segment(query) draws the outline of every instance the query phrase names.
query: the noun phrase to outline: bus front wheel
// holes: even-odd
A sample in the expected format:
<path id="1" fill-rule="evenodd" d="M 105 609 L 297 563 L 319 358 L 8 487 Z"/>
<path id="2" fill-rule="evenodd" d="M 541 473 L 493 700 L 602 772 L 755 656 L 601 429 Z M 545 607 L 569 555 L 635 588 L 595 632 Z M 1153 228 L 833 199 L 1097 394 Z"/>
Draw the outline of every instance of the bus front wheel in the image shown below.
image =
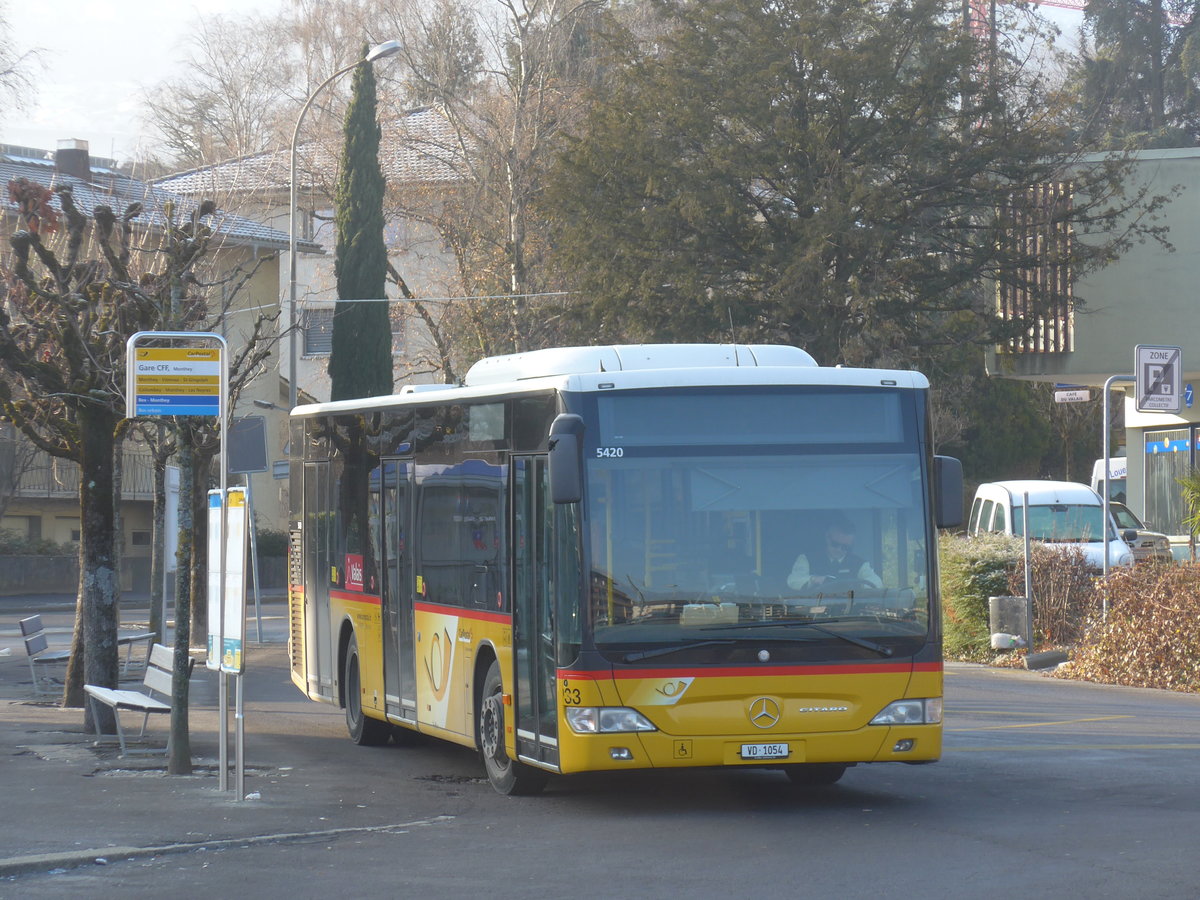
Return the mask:
<path id="1" fill-rule="evenodd" d="M 510 758 L 505 750 L 505 712 L 502 693 L 502 681 L 498 663 L 493 660 L 484 681 L 478 720 L 479 726 L 478 742 L 489 780 L 498 793 L 509 795 L 526 795 L 541 792 L 547 781 L 547 773 L 525 765 Z"/>
<path id="2" fill-rule="evenodd" d="M 343 674 L 343 683 L 347 729 L 352 740 L 358 745 L 380 745 L 386 743 L 390 735 L 391 729 L 387 723 L 365 716 L 362 707 L 359 656 L 356 637 L 352 633 L 346 652 Z"/>

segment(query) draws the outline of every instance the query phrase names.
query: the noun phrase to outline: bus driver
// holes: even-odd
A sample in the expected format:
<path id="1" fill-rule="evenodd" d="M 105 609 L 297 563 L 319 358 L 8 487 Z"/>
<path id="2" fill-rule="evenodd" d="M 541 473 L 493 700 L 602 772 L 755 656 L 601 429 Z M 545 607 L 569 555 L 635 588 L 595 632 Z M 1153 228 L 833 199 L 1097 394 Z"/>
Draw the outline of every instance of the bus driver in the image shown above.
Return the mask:
<path id="1" fill-rule="evenodd" d="M 824 548 L 812 554 L 799 554 L 786 581 L 790 589 L 802 592 L 815 589 L 827 583 L 838 581 L 858 582 L 876 588 L 882 588 L 882 580 L 867 561 L 852 552 L 855 539 L 855 528 L 847 518 L 839 516 L 826 528 Z"/>

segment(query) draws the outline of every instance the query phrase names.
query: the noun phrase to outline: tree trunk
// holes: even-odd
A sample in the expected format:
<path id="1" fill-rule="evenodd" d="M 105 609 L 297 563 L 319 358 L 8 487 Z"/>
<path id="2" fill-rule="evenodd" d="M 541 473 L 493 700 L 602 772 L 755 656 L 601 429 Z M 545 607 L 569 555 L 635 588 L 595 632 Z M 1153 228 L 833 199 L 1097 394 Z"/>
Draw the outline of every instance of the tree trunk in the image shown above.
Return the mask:
<path id="1" fill-rule="evenodd" d="M 120 572 L 122 572 L 125 552 L 122 499 L 124 472 L 124 431 L 115 436 L 113 451 L 112 483 L 113 515 L 112 525 L 113 543 L 114 597 L 113 609 L 118 631 L 120 626 L 122 592 Z"/>
<path id="2" fill-rule="evenodd" d="M 194 526 L 191 559 L 191 568 L 183 576 L 190 580 L 191 616 L 192 633 L 200 640 L 205 640 L 209 632 L 208 613 L 208 593 L 207 574 L 209 553 L 207 523 L 209 471 L 212 458 L 193 450 L 192 477 L 187 497 L 191 505 Z M 181 506 L 184 482 L 181 476 Z"/>
<path id="3" fill-rule="evenodd" d="M 165 438 L 164 427 L 158 425 L 158 445 L 153 457 L 153 512 L 149 630 L 155 633 L 155 641 L 162 642 L 165 636 L 164 623 L 164 580 L 166 560 L 165 553 L 166 529 L 166 485 L 167 457 L 159 452 Z"/>
<path id="4" fill-rule="evenodd" d="M 186 425 L 178 429 L 178 448 L 180 471 L 179 531 L 176 564 L 176 587 L 174 664 L 170 721 L 170 750 L 167 767 L 168 775 L 186 775 L 192 773 L 188 715 L 190 635 L 190 581 L 188 574 L 191 568 L 193 524 L 193 509 L 188 488 L 193 478 L 193 435 L 190 427 Z"/>
<path id="5" fill-rule="evenodd" d="M 79 564 L 80 577 L 78 585 L 72 636 L 71 653 L 64 680 L 64 691 L 62 702 L 63 707 L 81 707 L 85 705 L 83 686 L 85 682 L 84 673 L 86 654 L 84 620 L 84 602 L 82 544 L 81 542 Z M 91 727 L 90 714 L 85 711 L 85 727 Z"/>
<path id="6" fill-rule="evenodd" d="M 113 474 L 115 414 L 111 410 L 85 404 L 80 405 L 78 417 L 81 444 L 80 448 L 81 548 L 80 605 L 82 612 L 84 662 L 82 674 L 86 683 L 115 688 L 118 684 L 118 627 Z M 112 710 L 102 706 L 99 712 L 101 733 L 111 733 L 116 730 Z M 95 727 L 90 706 L 85 708 L 85 727 Z M 66 700 L 72 700 L 69 682 Z M 78 703 L 83 704 L 81 685 Z"/>

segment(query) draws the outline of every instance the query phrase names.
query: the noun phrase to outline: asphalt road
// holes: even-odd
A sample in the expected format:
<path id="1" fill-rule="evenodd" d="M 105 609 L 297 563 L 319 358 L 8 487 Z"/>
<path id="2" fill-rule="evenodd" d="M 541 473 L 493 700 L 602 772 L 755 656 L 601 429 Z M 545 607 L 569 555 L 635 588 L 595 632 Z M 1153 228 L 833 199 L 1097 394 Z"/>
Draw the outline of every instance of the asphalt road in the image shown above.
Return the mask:
<path id="1" fill-rule="evenodd" d="M 349 895 L 516 898 L 539 894 L 561 897 L 827 898 L 831 897 L 1002 898 L 1021 897 L 1196 898 L 1200 813 L 1200 696 L 1075 683 L 1024 672 L 949 665 L 946 680 L 946 752 L 940 764 L 858 766 L 833 788 L 802 790 L 771 770 L 669 772 L 560 778 L 539 798 L 502 798 L 489 787 L 474 753 L 438 742 L 360 749 L 345 739 L 340 711 L 307 701 L 286 683 L 281 652 L 274 650 L 248 694 L 249 761 L 270 760 L 270 775 L 252 780 L 251 789 L 261 789 L 260 825 L 200 850 L 0 880 L 0 898 L 123 898 L 155 895 L 338 898 Z M 221 813 L 236 824 L 244 803 Z"/>

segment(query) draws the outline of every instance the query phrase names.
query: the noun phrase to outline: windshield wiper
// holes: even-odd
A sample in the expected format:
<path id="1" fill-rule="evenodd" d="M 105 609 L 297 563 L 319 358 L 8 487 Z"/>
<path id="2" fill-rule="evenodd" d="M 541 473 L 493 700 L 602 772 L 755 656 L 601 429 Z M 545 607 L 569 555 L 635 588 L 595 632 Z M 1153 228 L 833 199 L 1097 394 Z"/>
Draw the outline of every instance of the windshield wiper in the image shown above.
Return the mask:
<path id="1" fill-rule="evenodd" d="M 625 662 L 633 662 L 669 654 L 683 650 L 715 645 L 727 645 L 737 643 L 733 639 L 724 640 L 712 640 L 696 641 L 629 653 L 621 659 Z"/>
<path id="2" fill-rule="evenodd" d="M 757 628 L 766 627 L 800 627 L 809 628 L 858 646 L 876 653 L 884 657 L 891 657 L 894 652 L 891 648 L 882 645 L 875 642 L 838 632 L 813 622 L 791 620 L 771 621 L 736 623 L 722 625 L 704 626 L 704 630 Z"/>

